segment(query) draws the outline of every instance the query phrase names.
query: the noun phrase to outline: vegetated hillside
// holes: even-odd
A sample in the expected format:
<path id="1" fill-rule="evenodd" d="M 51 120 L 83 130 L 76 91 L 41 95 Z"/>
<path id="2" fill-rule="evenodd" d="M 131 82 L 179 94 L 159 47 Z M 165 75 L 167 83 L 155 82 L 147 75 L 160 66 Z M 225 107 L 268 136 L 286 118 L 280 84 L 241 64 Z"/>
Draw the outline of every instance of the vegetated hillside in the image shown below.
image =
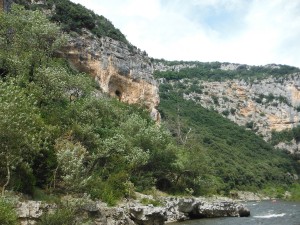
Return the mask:
<path id="1" fill-rule="evenodd" d="M 0 183 L 4 195 L 7 189 L 23 192 L 35 196 L 37 188 L 54 193 L 73 193 L 78 194 L 87 193 L 92 197 L 114 204 L 123 197 L 130 197 L 134 191 L 145 191 L 155 187 L 170 193 L 201 194 L 227 193 L 232 189 L 256 190 L 276 185 L 286 189 L 294 182 L 292 174 L 296 172 L 289 158 L 271 154 L 274 150 L 260 139 L 256 147 L 263 150 L 265 158 L 259 160 L 254 153 L 258 149 L 250 148 L 253 144 L 247 137 L 251 137 L 255 144 L 257 140 L 249 133 L 243 134 L 243 130 L 239 130 L 242 135 L 244 154 L 231 150 L 230 145 L 238 147 L 236 133 L 228 132 L 237 128 L 216 114 L 208 114 L 205 120 L 212 125 L 200 127 L 197 120 L 191 120 L 189 114 L 190 105 L 183 101 L 184 114 L 177 120 L 177 100 L 182 96 L 173 95 L 176 101 L 164 102 L 167 96 L 162 95 L 164 116 L 170 114 L 169 126 L 173 134 L 177 133 L 179 138 L 177 143 L 166 128 L 157 126 L 140 106 L 130 106 L 108 98 L 97 89 L 97 85 L 86 75 L 74 70 L 66 61 L 55 57 L 55 51 L 65 45 L 66 41 L 59 27 L 49 21 L 45 15 L 39 11 L 27 11 L 15 5 L 10 13 L 0 15 L 0 79 L 0 130 L 6 132 L 0 132 L 0 153 L 2 160 L 0 164 Z M 215 122 L 222 126 L 215 130 Z M 229 133 L 233 140 L 226 136 L 224 132 Z M 252 159 L 259 165 L 250 164 Z M 223 153 L 222 157 L 217 153 Z"/>
<path id="2" fill-rule="evenodd" d="M 170 71 L 156 72 L 156 76 L 161 78 L 160 91 L 161 102 L 160 107 L 162 118 L 177 139 L 179 143 L 189 150 L 190 156 L 191 167 L 199 166 L 198 170 L 198 182 L 208 186 L 205 190 L 211 190 L 214 188 L 218 190 L 245 189 L 256 190 L 270 186 L 283 185 L 287 185 L 297 176 L 299 164 L 283 152 L 276 150 L 269 144 L 249 130 L 232 122 L 216 112 L 213 108 L 204 108 L 199 101 L 188 100 L 185 96 L 187 92 L 192 91 L 198 93 L 202 93 L 201 88 L 197 85 L 186 85 L 190 82 L 185 82 L 180 78 L 190 76 L 184 73 L 190 65 L 181 63 L 181 68 L 186 67 L 178 71 Z M 209 76 L 203 72 L 205 79 Z M 189 69 L 197 71 L 194 67 Z"/>
<path id="3" fill-rule="evenodd" d="M 299 127 L 300 115 L 299 111 L 300 103 L 300 76 L 299 69 L 291 66 L 281 65 L 252 66 L 235 64 L 221 63 L 206 63 L 184 62 L 172 65 L 171 61 L 165 65 L 160 62 L 156 64 L 156 69 L 160 71 L 156 73 L 157 77 L 166 76 L 165 80 L 175 84 L 180 83 L 182 89 L 184 89 L 184 98 L 198 103 L 205 108 L 214 110 L 236 123 L 250 129 L 274 145 L 278 148 L 284 149 L 295 157 L 300 158 L 299 145 L 297 138 L 280 139 L 281 141 L 274 141 L 275 136 L 278 137 L 277 132 L 287 132 L 293 128 Z"/>
<path id="4" fill-rule="evenodd" d="M 172 178 L 177 158 L 177 149 L 168 131 L 162 127 L 157 126 L 154 121 L 149 118 L 149 113 L 140 106 L 131 106 L 120 102 L 116 99 L 107 98 L 99 89 L 89 75 L 73 70 L 66 61 L 55 57 L 55 51 L 66 43 L 64 36 L 57 25 L 50 22 L 41 11 L 27 11 L 18 6 L 14 6 L 11 12 L 0 14 L 0 123 L 0 153 L 1 157 L 0 168 L 0 184 L 4 195 L 7 189 L 26 193 L 34 196 L 38 187 L 53 193 L 87 193 L 93 198 L 101 199 L 111 204 L 115 204 L 117 200 L 125 196 L 130 196 L 134 190 L 144 191 L 151 188 L 161 181 L 168 180 Z"/>
<path id="5" fill-rule="evenodd" d="M 259 79 L 268 78 L 271 76 L 278 78 L 292 74 L 300 71 L 300 68 L 284 65 L 271 64 L 264 66 L 251 66 L 243 64 L 225 63 L 216 62 L 180 61 L 176 61 L 154 60 L 155 62 L 156 75 L 157 78 L 164 78 L 168 80 L 181 80 L 185 78 L 191 79 L 196 78 L 200 80 L 211 81 L 222 81 L 230 79 L 243 79 L 247 81 L 251 81 Z"/>
<path id="6" fill-rule="evenodd" d="M 32 1 L 24 0 L 14 0 L 12 1 L 17 4 L 24 5 L 28 9 L 34 10 L 41 9 L 47 12 L 50 20 L 56 22 L 60 24 L 63 31 L 81 33 L 82 29 L 84 28 L 91 31 L 94 34 L 99 37 L 106 36 L 122 42 L 130 46 L 131 48 L 131 44 L 127 41 L 126 37 L 122 34 L 120 30 L 116 28 L 109 20 L 101 15 L 97 15 L 92 11 L 79 4 L 76 4 L 68 0 L 36 0 Z"/>

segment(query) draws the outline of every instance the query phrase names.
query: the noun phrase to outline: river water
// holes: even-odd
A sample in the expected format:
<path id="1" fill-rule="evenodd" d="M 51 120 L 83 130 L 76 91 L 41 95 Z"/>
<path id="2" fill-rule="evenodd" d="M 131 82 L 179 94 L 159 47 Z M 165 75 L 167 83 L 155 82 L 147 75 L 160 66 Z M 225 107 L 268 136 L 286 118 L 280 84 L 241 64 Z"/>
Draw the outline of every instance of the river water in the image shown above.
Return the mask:
<path id="1" fill-rule="evenodd" d="M 251 215 L 250 217 L 244 217 L 238 218 L 234 217 L 220 218 L 204 219 L 194 220 L 178 223 L 172 223 L 172 225 L 300 225 L 300 202 L 290 202 L 278 201 L 274 202 L 270 201 L 264 201 L 260 202 L 249 202 L 244 204 L 250 209 Z"/>

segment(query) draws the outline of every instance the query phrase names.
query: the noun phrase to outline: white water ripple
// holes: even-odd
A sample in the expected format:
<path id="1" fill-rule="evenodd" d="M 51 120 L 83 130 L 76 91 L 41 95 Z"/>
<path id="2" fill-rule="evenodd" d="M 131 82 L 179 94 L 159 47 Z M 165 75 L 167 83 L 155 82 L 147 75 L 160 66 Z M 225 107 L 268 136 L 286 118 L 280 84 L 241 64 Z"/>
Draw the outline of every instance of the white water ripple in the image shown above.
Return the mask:
<path id="1" fill-rule="evenodd" d="M 259 218 L 271 218 L 278 217 L 282 217 L 286 215 L 286 213 L 282 213 L 280 214 L 271 214 L 258 216 L 254 216 L 252 217 Z"/>

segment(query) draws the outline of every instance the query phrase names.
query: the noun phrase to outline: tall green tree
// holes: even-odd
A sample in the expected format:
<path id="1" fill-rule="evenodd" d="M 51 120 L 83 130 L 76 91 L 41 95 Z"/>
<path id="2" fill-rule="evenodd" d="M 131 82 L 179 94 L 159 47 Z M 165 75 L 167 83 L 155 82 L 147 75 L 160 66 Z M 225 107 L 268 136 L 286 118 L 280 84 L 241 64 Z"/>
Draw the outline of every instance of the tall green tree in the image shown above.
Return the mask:
<path id="1" fill-rule="evenodd" d="M 40 117 L 38 108 L 35 107 L 34 99 L 32 96 L 28 95 L 19 87 L 10 82 L 4 82 L 0 81 L 0 149 L 0 154 L 1 158 L 0 165 L 1 175 L 6 174 L 6 181 L 3 185 L 2 191 L 2 195 L 4 195 L 5 188 L 8 186 L 11 178 L 12 172 L 14 170 L 21 164 L 30 169 L 34 157 L 39 151 L 43 144 L 43 142 L 46 138 L 46 128 Z"/>
<path id="2" fill-rule="evenodd" d="M 45 14 L 40 11 L 29 11 L 18 5 L 13 5 L 11 11 L 8 13 L 0 13 L 0 67 L 6 69 L 13 75 L 22 74 L 28 76 L 30 80 L 37 69 L 42 63 L 47 62 L 55 51 L 67 40 L 61 35 L 60 27 L 53 23 L 50 23 Z"/>

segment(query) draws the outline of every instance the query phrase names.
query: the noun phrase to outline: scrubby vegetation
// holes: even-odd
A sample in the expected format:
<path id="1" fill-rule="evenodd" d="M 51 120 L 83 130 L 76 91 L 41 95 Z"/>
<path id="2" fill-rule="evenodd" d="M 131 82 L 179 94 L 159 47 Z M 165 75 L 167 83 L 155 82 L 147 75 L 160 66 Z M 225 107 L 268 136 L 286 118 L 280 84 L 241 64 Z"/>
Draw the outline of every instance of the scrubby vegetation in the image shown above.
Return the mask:
<path id="1" fill-rule="evenodd" d="M 0 224 L 3 225 L 17 225 L 18 223 L 17 216 L 14 210 L 12 205 L 5 199 L 1 197 L 0 198 Z"/>
<path id="2" fill-rule="evenodd" d="M 248 67 L 245 65 L 239 65 L 236 70 L 221 70 L 221 62 L 202 62 L 194 61 L 196 62 L 175 61 L 155 60 L 155 62 L 161 62 L 166 65 L 171 66 L 179 65 L 183 64 L 188 65 L 194 65 L 194 67 L 188 68 L 183 68 L 178 71 L 156 71 L 154 75 L 158 78 L 164 78 L 168 80 L 180 80 L 186 78 L 196 78 L 200 80 L 217 81 L 221 81 L 231 79 L 243 79 L 246 81 L 252 81 L 256 79 L 262 79 L 271 76 L 279 78 L 298 72 L 300 72 L 300 69 L 295 67 L 284 65 L 279 65 L 279 68 L 268 67 L 260 66 L 254 66 Z"/>
<path id="3" fill-rule="evenodd" d="M 56 210 L 56 212 L 51 214 L 43 214 L 43 215 L 37 225 L 57 225 L 72 224 L 76 224 L 74 223 L 75 219 L 75 213 L 73 209 L 69 207 L 68 208 L 60 209 Z"/>
<path id="4" fill-rule="evenodd" d="M 274 145 L 276 145 L 280 143 L 281 142 L 291 142 L 292 140 L 296 140 L 298 143 L 300 140 L 300 126 L 298 126 L 291 129 L 289 129 L 277 132 L 278 131 L 272 131 L 272 136 L 270 142 Z"/>
<path id="5" fill-rule="evenodd" d="M 37 2 L 36 4 L 32 4 L 25 0 L 15 0 L 16 3 L 26 6 L 27 9 L 31 9 L 33 10 L 38 9 L 49 10 L 53 10 L 49 15 L 49 19 L 54 22 L 61 24 L 62 29 L 67 32 L 73 31 L 74 32 L 81 33 L 82 28 L 89 30 L 94 34 L 99 37 L 107 36 L 120 41 L 127 44 L 130 46 L 132 45 L 127 41 L 126 37 L 122 34 L 120 30 L 116 28 L 109 20 L 102 16 L 96 14 L 92 11 L 79 4 L 76 4 L 68 0 L 49 0 L 45 1 L 45 4 L 41 4 L 41 2 Z"/>
<path id="6" fill-rule="evenodd" d="M 167 84 L 168 90 L 162 84 L 161 89 L 166 91 L 161 92 L 161 102 L 160 107 L 163 117 L 172 133 L 178 139 L 178 143 L 185 149 L 180 158 L 181 160 L 187 157 L 185 160 L 191 163 L 184 166 L 192 167 L 183 169 L 187 175 L 182 181 L 185 185 L 193 188 L 197 194 L 206 194 L 212 192 L 221 193 L 236 188 L 243 190 L 258 190 L 269 184 L 276 185 L 290 185 L 293 181 L 285 174 L 289 171 L 293 171 L 293 164 L 291 159 L 282 152 L 274 150 L 271 145 L 267 143 L 252 132 L 246 130 L 221 116 L 216 112 L 208 110 L 193 102 L 184 100 L 182 96 L 184 91 L 176 86 L 171 86 Z"/>

